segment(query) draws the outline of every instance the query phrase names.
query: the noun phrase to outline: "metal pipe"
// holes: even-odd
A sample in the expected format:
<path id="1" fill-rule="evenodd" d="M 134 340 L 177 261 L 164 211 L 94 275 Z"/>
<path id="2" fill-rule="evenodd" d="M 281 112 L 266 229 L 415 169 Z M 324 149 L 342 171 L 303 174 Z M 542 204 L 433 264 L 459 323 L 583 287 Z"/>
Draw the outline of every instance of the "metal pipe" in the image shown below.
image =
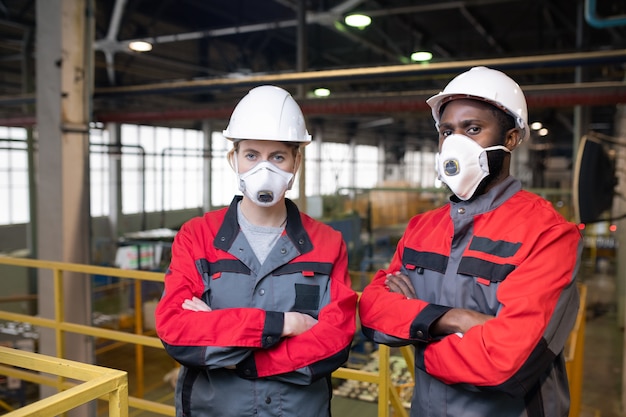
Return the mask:
<path id="1" fill-rule="evenodd" d="M 301 100 L 300 106 L 306 116 L 330 115 L 349 115 L 386 114 L 429 111 L 425 100 L 437 91 L 424 91 L 400 96 L 396 95 L 372 94 L 364 98 L 338 99 L 309 99 Z M 617 83 L 591 83 L 582 85 L 568 84 L 566 88 L 561 88 L 557 85 L 547 86 L 543 89 L 530 87 L 524 88 L 529 106 L 534 108 L 545 107 L 567 107 L 575 105 L 606 105 L 622 103 L 626 103 L 626 84 Z M 224 103 L 224 107 L 167 110 L 163 111 L 119 112 L 100 113 L 95 116 L 97 120 L 105 123 L 109 122 L 132 123 L 171 120 L 203 120 L 210 119 L 225 120 L 229 117 L 232 107 Z"/>
<path id="2" fill-rule="evenodd" d="M 96 88 L 95 97 L 119 96 L 123 94 L 155 94 L 190 91 L 195 92 L 204 91 L 227 87 L 247 87 L 263 84 L 295 84 L 305 82 L 311 83 L 318 82 L 339 82 L 346 81 L 383 79 L 453 73 L 459 72 L 473 66 L 488 66 L 503 70 L 543 68 L 552 67 L 566 67 L 626 61 L 626 49 L 606 51 L 595 51 L 521 57 L 501 58 L 437 63 L 432 63 L 428 65 L 414 64 L 368 67 L 353 69 L 344 69 L 298 72 L 279 74 L 245 76 L 238 78 L 216 78 L 197 80 L 186 80 L 128 86 L 106 87 Z"/>
<path id="3" fill-rule="evenodd" d="M 120 87 L 108 87 L 96 89 L 95 94 L 101 98 L 121 96 L 125 94 L 161 94 L 181 91 L 196 92 L 227 87 L 243 87 L 261 84 L 290 84 L 302 82 L 317 82 L 362 79 L 376 79 L 456 73 L 469 67 L 483 65 L 509 70 L 536 68 L 577 66 L 626 61 L 626 49 L 609 51 L 599 51 L 537 56 L 436 63 L 425 66 L 419 64 L 319 71 L 313 71 L 234 78 L 219 78 L 191 81 L 181 81 Z M 376 112 L 392 113 L 404 111 L 427 110 L 424 100 L 437 91 L 424 91 L 363 95 L 350 95 L 339 99 L 303 100 L 305 114 L 330 114 L 338 112 L 342 114 Z M 595 105 L 625 103 L 625 84 L 621 82 L 599 83 L 538 85 L 523 86 L 530 105 L 549 106 Z M 204 119 L 227 119 L 233 110 L 229 103 L 228 107 L 138 112 L 96 112 L 94 119 L 104 122 L 133 122 L 140 121 Z M 37 122 L 32 114 L 0 119 L 0 126 L 32 126 Z M 34 95 L 0 97 L 0 104 L 34 101 Z"/>
<path id="4" fill-rule="evenodd" d="M 280 74 L 248 76 L 237 78 L 215 78 L 187 81 L 177 81 L 127 86 L 101 87 L 94 90 L 95 97 L 119 96 L 125 94 L 157 94 L 180 91 L 196 92 L 227 87 L 243 87 L 264 84 L 289 84 L 305 82 L 338 82 L 349 79 L 375 80 L 413 76 L 424 76 L 459 72 L 470 67 L 483 65 L 507 70 L 554 67 L 566 67 L 626 61 L 626 49 L 606 51 L 596 51 L 534 56 L 433 63 L 428 65 L 414 64 L 315 71 L 308 71 Z M 35 99 L 34 93 L 21 95 L 0 96 L 0 105 L 8 105 L 34 103 Z M 28 117 L 24 117 L 20 125 L 29 123 Z M 20 117 L 12 118 L 17 121 Z"/>
<path id="5" fill-rule="evenodd" d="M 592 26 L 599 29 L 610 27 L 626 25 L 626 15 L 623 14 L 610 17 L 601 18 L 597 16 L 596 9 L 596 0 L 585 0 L 585 18 L 587 22 Z"/>
<path id="6" fill-rule="evenodd" d="M 348 114 L 362 115 L 371 114 L 389 114 L 406 112 L 429 111 L 424 100 L 438 91 L 424 91 L 406 92 L 395 94 L 370 94 L 346 97 L 339 99 L 302 99 L 300 105 L 306 116 Z M 593 106 L 626 103 L 626 84 L 619 82 L 602 82 L 598 83 L 523 86 L 529 107 L 569 107 L 577 105 Z M 129 123 L 182 120 L 227 120 L 233 110 L 231 105 L 224 103 L 222 107 L 212 107 L 189 109 L 173 109 L 147 111 L 95 112 L 94 121 L 106 123 L 110 122 Z M 14 117 L 0 118 L 0 126 L 32 126 L 36 124 L 35 116 Z"/>

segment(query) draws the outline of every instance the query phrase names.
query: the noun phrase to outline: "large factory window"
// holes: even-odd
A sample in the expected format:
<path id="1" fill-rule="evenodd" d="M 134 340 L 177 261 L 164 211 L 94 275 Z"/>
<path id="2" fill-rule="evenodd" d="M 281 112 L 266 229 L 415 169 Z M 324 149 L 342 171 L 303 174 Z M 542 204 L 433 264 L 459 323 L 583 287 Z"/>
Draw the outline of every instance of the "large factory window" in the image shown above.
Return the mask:
<path id="1" fill-rule="evenodd" d="M 353 152 L 348 144 L 324 142 L 320 144 L 314 143 L 306 147 L 306 158 L 307 180 L 306 191 L 307 195 L 333 195 L 343 188 L 349 187 L 370 188 L 376 184 L 378 176 L 378 148 L 374 146 L 356 145 Z"/>
<path id="2" fill-rule="evenodd" d="M 134 125 L 121 125 L 121 144 L 117 146 L 108 142 L 107 132 L 93 133 L 90 152 L 91 176 L 91 216 L 103 216 L 109 213 L 108 206 L 111 176 L 112 165 L 113 161 L 119 161 L 119 174 L 122 191 L 122 213 L 127 214 L 202 207 L 204 152 L 202 132 L 197 130 Z"/>
<path id="3" fill-rule="evenodd" d="M 29 219 L 28 166 L 26 134 L 26 129 L 20 128 L 0 127 L 0 172 L 0 225 L 28 223 Z"/>
<path id="4" fill-rule="evenodd" d="M 212 153 L 210 178 L 212 195 L 211 196 L 211 203 L 213 207 L 226 206 L 231 202 L 234 193 L 238 192 L 236 186 L 236 174 L 229 164 L 226 155 L 232 146 L 232 142 L 226 139 L 221 132 L 212 132 Z M 208 190 L 203 188 L 202 191 L 207 192 Z"/>
<path id="5" fill-rule="evenodd" d="M 111 153 L 114 149 L 109 146 L 109 136 L 107 130 L 96 128 L 90 129 L 90 151 L 89 155 L 90 183 L 90 210 L 91 216 L 95 217 L 106 216 L 109 212 L 109 190 L 110 179 L 109 168 L 110 157 Z"/>
<path id="6" fill-rule="evenodd" d="M 202 207 L 202 201 L 203 138 L 201 132 L 196 130 L 146 126 L 122 125 L 122 144 L 128 146 L 136 146 L 143 150 L 143 154 L 139 152 L 126 154 L 122 157 L 122 213 L 139 213 L 143 209 L 147 212 Z"/>

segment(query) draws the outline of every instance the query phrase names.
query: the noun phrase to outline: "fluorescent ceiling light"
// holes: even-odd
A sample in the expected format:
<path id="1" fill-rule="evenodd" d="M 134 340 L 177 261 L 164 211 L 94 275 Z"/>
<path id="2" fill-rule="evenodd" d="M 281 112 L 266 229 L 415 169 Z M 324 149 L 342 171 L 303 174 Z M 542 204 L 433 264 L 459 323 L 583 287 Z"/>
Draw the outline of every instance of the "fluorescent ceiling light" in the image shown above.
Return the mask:
<path id="1" fill-rule="evenodd" d="M 347 16 L 346 16 L 344 20 L 347 25 L 353 27 L 361 29 L 370 25 L 372 19 L 368 16 L 360 14 L 352 14 Z"/>
<path id="2" fill-rule="evenodd" d="M 431 52 L 425 51 L 417 51 L 411 54 L 411 58 L 413 61 L 420 62 L 426 62 L 431 60 L 433 56 Z"/>
<path id="3" fill-rule="evenodd" d="M 134 51 L 139 52 L 147 52 L 151 50 L 152 50 L 152 46 L 153 45 L 148 42 L 142 41 L 134 41 L 129 43 L 129 48 Z"/>
<path id="4" fill-rule="evenodd" d="M 328 97 L 330 94 L 330 90 L 326 88 L 318 88 L 314 90 L 314 95 L 318 97 Z"/>

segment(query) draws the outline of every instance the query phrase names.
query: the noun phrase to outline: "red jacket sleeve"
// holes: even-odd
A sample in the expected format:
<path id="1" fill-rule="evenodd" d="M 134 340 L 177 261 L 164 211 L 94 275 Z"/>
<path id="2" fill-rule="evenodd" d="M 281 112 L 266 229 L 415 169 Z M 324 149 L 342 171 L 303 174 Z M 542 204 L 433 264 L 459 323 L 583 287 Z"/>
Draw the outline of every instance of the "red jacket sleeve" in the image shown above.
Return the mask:
<path id="1" fill-rule="evenodd" d="M 172 248 L 172 260 L 165 277 L 165 289 L 156 311 L 156 327 L 159 336 L 166 344 L 180 346 L 217 346 L 240 347 L 262 347 L 263 336 L 266 331 L 266 312 L 260 309 L 244 308 L 198 312 L 185 310 L 181 307 L 185 299 L 190 299 L 194 296 L 201 298 L 205 290 L 200 274 L 195 264 L 196 259 L 202 258 L 196 254 L 198 244 L 209 240 L 213 236 L 203 236 L 201 227 L 193 227 L 202 220 L 198 219 L 184 225 L 176 235 Z"/>
<path id="2" fill-rule="evenodd" d="M 524 373 L 521 369 L 537 366 L 528 359 L 541 357 L 539 350 L 552 350 L 555 354 L 561 351 L 576 318 L 579 300 L 575 282 L 575 274 L 582 241 L 578 231 L 572 224 L 562 223 L 545 231 L 528 257 L 503 282 L 498 292 L 498 298 L 502 306 L 497 316 L 483 325 L 473 327 L 461 338 L 456 335 L 450 335 L 438 342 L 428 345 L 424 352 L 424 367 L 429 374 L 447 383 L 467 383 L 480 386 L 496 386 L 507 383 L 513 376 Z"/>

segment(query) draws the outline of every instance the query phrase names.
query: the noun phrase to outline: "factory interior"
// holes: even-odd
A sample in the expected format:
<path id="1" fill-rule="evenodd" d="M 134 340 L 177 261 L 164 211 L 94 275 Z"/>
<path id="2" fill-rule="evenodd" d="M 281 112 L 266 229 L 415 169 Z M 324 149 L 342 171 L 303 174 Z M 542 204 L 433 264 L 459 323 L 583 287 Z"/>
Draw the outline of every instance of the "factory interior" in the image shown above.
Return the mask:
<path id="1" fill-rule="evenodd" d="M 626 243 L 626 129 L 626 1 L 603 0 L 0 0 L 0 339 L 0 346 L 60 358 L 128 373 L 128 416 L 172 415 L 177 365 L 155 337 L 154 310 L 163 290 L 163 277 L 170 260 L 172 242 L 183 222 L 209 211 L 228 206 L 237 191 L 235 174 L 225 157 L 232 144 L 222 135 L 235 104 L 253 87 L 268 84 L 284 87 L 301 106 L 311 138 L 294 186 L 287 194 L 302 211 L 340 231 L 346 243 L 353 289 L 361 292 L 376 271 L 387 266 L 410 217 L 445 204 L 450 194 L 437 179 L 434 167 L 439 138 L 426 99 L 442 90 L 451 79 L 475 65 L 504 71 L 522 87 L 528 104 L 530 138 L 513 152 L 511 171 L 524 187 L 551 202 L 558 212 L 579 227 L 585 241 L 577 281 L 581 288 L 580 331 L 573 338 L 570 383 L 574 417 L 626 417 L 624 322 L 626 318 Z M 357 331 L 346 368 L 381 374 L 382 354 L 387 355 L 392 403 L 381 406 L 380 384 L 340 377 L 333 378 L 333 416 L 407 416 L 412 387 L 409 361 L 400 349 L 383 350 Z M 0 350 L 0 415 L 9 415 L 69 387 L 51 377 L 54 386 L 22 378 Z M 71 416 L 113 415 L 102 397 L 72 410 Z"/>

